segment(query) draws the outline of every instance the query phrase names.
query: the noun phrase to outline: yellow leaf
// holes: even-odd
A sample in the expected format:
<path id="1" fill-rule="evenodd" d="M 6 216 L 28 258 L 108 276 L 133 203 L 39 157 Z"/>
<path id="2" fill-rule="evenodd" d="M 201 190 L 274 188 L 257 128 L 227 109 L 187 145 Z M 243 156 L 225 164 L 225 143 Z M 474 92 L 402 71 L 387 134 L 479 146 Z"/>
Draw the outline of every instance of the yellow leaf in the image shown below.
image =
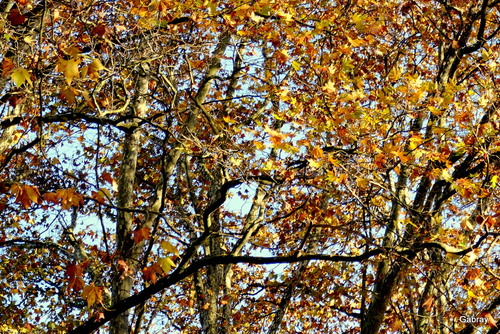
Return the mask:
<path id="1" fill-rule="evenodd" d="M 34 40 L 31 36 L 25 36 L 23 39 L 25 43 L 30 44 L 31 44 L 35 41 Z"/>
<path id="2" fill-rule="evenodd" d="M 79 76 L 79 71 L 78 66 L 80 62 L 81 61 L 71 58 L 73 59 L 68 60 L 66 64 L 66 66 L 64 72 L 65 77 L 68 84 L 69 85 L 71 84 L 74 78 L 78 78 Z"/>
<path id="3" fill-rule="evenodd" d="M 442 178 L 443 179 L 448 182 L 452 182 L 453 180 L 452 176 L 449 173 L 447 169 L 443 169 L 441 174 Z"/>
<path id="4" fill-rule="evenodd" d="M 242 160 L 234 157 L 230 157 L 230 163 L 234 166 L 240 166 L 242 162 Z"/>
<path id="5" fill-rule="evenodd" d="M 472 224 L 469 220 L 470 219 L 463 219 L 460 224 L 461 229 L 464 230 L 473 230 L 474 226 Z"/>
<path id="6" fill-rule="evenodd" d="M 469 289 L 467 293 L 468 297 L 473 298 L 478 298 L 474 293 L 474 292 L 470 290 Z"/>
<path id="7" fill-rule="evenodd" d="M 165 257 L 167 258 L 160 258 L 158 261 L 158 263 L 161 267 L 164 273 L 168 273 L 171 269 L 173 267 L 175 267 L 175 263 L 172 261 L 170 257 Z"/>
<path id="8" fill-rule="evenodd" d="M 320 162 L 318 162 L 312 159 L 308 159 L 307 161 L 308 161 L 310 167 L 314 168 L 318 168 L 322 166 L 322 163 Z"/>
<path id="9" fill-rule="evenodd" d="M 412 136 L 410 139 L 410 143 L 409 148 L 412 150 L 416 149 L 423 141 L 423 139 L 419 136 Z"/>
<path id="10" fill-rule="evenodd" d="M 370 182 L 368 179 L 364 178 L 357 178 L 356 181 L 357 186 L 361 189 L 366 189 Z"/>
<path id="11" fill-rule="evenodd" d="M 17 87 L 19 87 L 25 83 L 26 81 L 31 85 L 32 83 L 31 78 L 29 73 L 26 69 L 22 68 L 17 68 L 11 73 L 11 77 Z"/>
<path id="12" fill-rule="evenodd" d="M 365 25 L 367 16 L 362 14 L 356 13 L 352 16 L 352 20 L 355 25 L 357 30 L 362 31 L 365 29 Z"/>
<path id="13" fill-rule="evenodd" d="M 89 66 L 88 74 L 90 75 L 101 70 L 103 70 L 107 68 L 103 65 L 99 59 L 94 59 L 90 65 Z"/>
<path id="14" fill-rule="evenodd" d="M 254 141 L 254 143 L 255 147 L 259 150 L 262 150 L 266 148 L 266 145 L 263 143 L 259 141 Z"/>
<path id="15" fill-rule="evenodd" d="M 111 193 L 109 189 L 105 188 L 100 188 L 99 191 L 99 195 L 100 195 L 108 199 L 108 200 L 112 198 Z"/>
<path id="16" fill-rule="evenodd" d="M 208 5 L 208 7 L 210 11 L 210 15 L 216 15 L 217 13 L 217 7 L 216 3 L 212 2 L 211 1 Z"/>
<path id="17" fill-rule="evenodd" d="M 291 66 L 292 64 L 293 69 L 296 71 L 300 70 L 301 66 L 301 64 L 300 63 L 296 61 L 292 61 Z"/>
<path id="18" fill-rule="evenodd" d="M 490 55 L 490 54 L 486 49 L 482 49 L 481 52 L 481 54 L 483 61 L 487 61 L 489 59 Z"/>
<path id="19" fill-rule="evenodd" d="M 139 126 L 138 122 L 120 122 L 115 126 L 120 127 L 121 127 L 129 129 L 133 127 L 137 127 Z"/>
<path id="20" fill-rule="evenodd" d="M 64 51 L 64 53 L 72 57 L 73 58 L 75 58 L 79 56 L 81 52 L 81 49 L 77 46 L 73 46 L 66 48 Z"/>
<path id="21" fill-rule="evenodd" d="M 89 66 L 84 66 L 81 68 L 80 75 L 81 73 L 81 77 L 86 77 L 88 74 L 90 77 L 89 70 Z"/>
<path id="22" fill-rule="evenodd" d="M 178 255 L 179 253 L 176 247 L 173 245 L 168 241 L 162 241 L 160 244 L 161 247 L 164 251 Z"/>
<path id="23" fill-rule="evenodd" d="M 462 257 L 462 262 L 466 264 L 466 265 L 470 265 L 475 262 L 476 258 L 477 260 L 477 255 L 473 252 L 471 252 Z"/>
<path id="24" fill-rule="evenodd" d="M 281 12 L 283 11 L 278 11 L 277 14 L 277 16 L 281 18 L 285 21 L 288 22 L 293 20 L 293 15 L 287 13 Z"/>
<path id="25" fill-rule="evenodd" d="M 493 189 L 496 188 L 497 180 L 498 180 L 498 176 L 497 175 L 493 175 L 495 176 L 492 176 L 491 181 L 490 179 L 491 186 Z"/>
<path id="26" fill-rule="evenodd" d="M 223 119 L 226 123 L 230 124 L 234 124 L 236 122 L 233 118 L 232 120 L 229 116 L 224 116 Z"/>
<path id="27" fill-rule="evenodd" d="M 272 116 L 276 119 L 282 121 L 280 120 L 284 120 L 284 118 L 275 113 L 273 113 Z"/>
<path id="28" fill-rule="evenodd" d="M 266 5 L 262 7 L 258 13 L 259 14 L 266 16 L 270 15 L 271 11 L 271 9 L 269 5 L 270 4 L 266 4 Z"/>
<path id="29" fill-rule="evenodd" d="M 348 35 L 347 38 L 349 42 L 352 46 L 353 47 L 357 47 L 362 45 L 366 42 L 364 40 L 360 39 L 351 39 Z"/>
<path id="30" fill-rule="evenodd" d="M 330 81 L 328 81 L 322 88 L 327 92 L 333 92 L 337 91 L 337 87 L 334 82 Z"/>

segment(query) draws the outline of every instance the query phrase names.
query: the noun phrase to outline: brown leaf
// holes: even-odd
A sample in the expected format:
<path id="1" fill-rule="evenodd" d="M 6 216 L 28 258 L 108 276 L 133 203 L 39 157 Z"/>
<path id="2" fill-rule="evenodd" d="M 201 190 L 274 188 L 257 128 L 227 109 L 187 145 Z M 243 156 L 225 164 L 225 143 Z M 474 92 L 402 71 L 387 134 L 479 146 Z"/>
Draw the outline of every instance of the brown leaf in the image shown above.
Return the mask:
<path id="1" fill-rule="evenodd" d="M 111 184 L 115 181 L 114 180 L 111 174 L 107 172 L 103 172 L 101 175 L 101 177 L 102 179 L 110 184 Z"/>
<path id="2" fill-rule="evenodd" d="M 145 240 L 149 239 L 150 235 L 150 228 L 148 227 L 143 227 L 132 232 L 134 243 L 137 244 L 144 240 Z"/>
<path id="3" fill-rule="evenodd" d="M 23 24 L 27 19 L 27 17 L 21 14 L 18 9 L 11 9 L 11 10 L 7 18 L 12 25 L 15 26 Z"/>
<path id="4" fill-rule="evenodd" d="M 101 23 L 94 27 L 91 32 L 94 35 L 98 35 L 96 36 L 102 37 L 108 33 L 109 31 L 109 30 L 105 24 Z"/>
<path id="5" fill-rule="evenodd" d="M 5 76 L 10 75 L 14 68 L 15 67 L 13 62 L 10 58 L 6 57 L 5 57 L 2 62 L 2 76 Z"/>
<path id="6" fill-rule="evenodd" d="M 83 270 L 82 266 L 73 263 L 69 265 L 68 265 L 66 269 L 65 273 L 68 278 L 69 284 L 67 288 L 68 290 L 72 290 L 76 292 L 80 291 L 83 287 L 84 286 L 83 275 Z"/>
<path id="7" fill-rule="evenodd" d="M 8 186 L 2 181 L 0 181 L 0 194 L 3 194 L 8 193 Z"/>

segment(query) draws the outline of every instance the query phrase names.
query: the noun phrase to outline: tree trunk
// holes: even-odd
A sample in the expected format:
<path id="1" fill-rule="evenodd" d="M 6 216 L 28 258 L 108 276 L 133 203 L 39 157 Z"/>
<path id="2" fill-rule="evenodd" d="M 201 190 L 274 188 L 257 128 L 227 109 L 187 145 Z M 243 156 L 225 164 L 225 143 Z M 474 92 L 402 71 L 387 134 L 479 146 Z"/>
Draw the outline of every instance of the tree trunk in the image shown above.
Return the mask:
<path id="1" fill-rule="evenodd" d="M 112 287 L 112 307 L 120 303 L 120 301 L 130 296 L 133 285 L 133 273 L 136 273 L 139 265 L 140 250 L 144 243 L 134 244 L 132 239 L 133 223 L 133 213 L 125 210 L 133 208 L 134 204 L 134 187 L 136 180 L 137 163 L 139 148 L 139 131 L 134 130 L 125 135 L 123 147 L 123 155 L 120 172 L 120 178 L 118 184 L 117 202 L 119 209 L 116 220 L 116 228 L 117 260 L 121 260 L 126 263 L 132 274 L 126 275 L 115 270 L 115 276 Z M 147 66 L 143 65 L 141 71 L 138 75 L 136 82 L 136 94 L 135 101 L 132 112 L 134 116 L 140 116 L 146 108 L 145 96 L 148 90 Z M 130 334 L 129 312 L 124 312 L 117 317 L 111 324 L 110 329 L 110 334 Z"/>

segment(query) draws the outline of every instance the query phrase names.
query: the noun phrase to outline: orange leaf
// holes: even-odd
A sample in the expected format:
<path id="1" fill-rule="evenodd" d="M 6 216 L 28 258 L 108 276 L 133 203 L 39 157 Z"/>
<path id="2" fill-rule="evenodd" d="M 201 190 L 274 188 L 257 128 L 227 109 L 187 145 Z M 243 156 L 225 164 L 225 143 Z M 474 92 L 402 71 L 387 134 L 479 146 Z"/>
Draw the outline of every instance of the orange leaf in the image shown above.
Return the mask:
<path id="1" fill-rule="evenodd" d="M 145 227 L 132 231 L 134 243 L 137 244 L 144 240 L 145 240 L 149 239 L 150 235 L 150 228 L 148 227 Z"/>
<path id="2" fill-rule="evenodd" d="M 384 168 L 385 164 L 386 164 L 387 160 L 384 154 L 380 153 L 375 156 L 375 158 L 374 162 L 376 166 L 380 168 Z"/>
<path id="3" fill-rule="evenodd" d="M 33 186 L 26 185 L 22 185 L 14 184 L 11 188 L 11 193 L 15 194 L 16 198 L 15 202 L 20 204 L 26 209 L 28 209 L 32 203 L 40 203 L 40 194 L 37 188 Z"/>
<path id="4" fill-rule="evenodd" d="M 103 204 L 106 202 L 106 201 L 102 193 L 101 192 L 97 192 L 93 191 L 91 197 L 97 201 L 98 203 Z"/>
<path id="5" fill-rule="evenodd" d="M 122 274 L 119 276 L 124 277 L 129 275 L 131 271 L 129 267 L 125 261 L 123 260 L 118 260 L 118 271 Z"/>
<path id="6" fill-rule="evenodd" d="M 399 319 L 397 319 L 389 325 L 389 327 L 392 332 L 396 332 L 397 331 L 401 328 L 403 324 L 401 320 Z"/>
<path id="7" fill-rule="evenodd" d="M 485 318 L 486 318 L 490 327 L 497 327 L 496 321 L 495 320 L 492 315 L 488 312 L 484 312 L 480 315 Z"/>
<path id="8" fill-rule="evenodd" d="M 88 306 L 91 306 L 97 302 L 102 305 L 103 300 L 103 296 L 104 288 L 102 287 L 97 287 L 93 285 L 89 285 L 84 287 L 82 293 L 82 297 L 86 299 Z"/>
<path id="9" fill-rule="evenodd" d="M 99 321 L 105 318 L 105 316 L 103 312 L 98 312 L 95 317 L 96 321 Z"/>
<path id="10" fill-rule="evenodd" d="M 324 152 L 320 147 L 316 146 L 312 149 L 311 153 L 313 157 L 318 159 L 323 157 L 324 156 Z"/>
<path id="11" fill-rule="evenodd" d="M 157 263 L 156 263 L 151 266 L 147 267 L 146 267 L 142 269 L 143 277 L 146 281 L 151 281 L 153 284 L 156 283 L 157 279 L 157 274 L 162 273 L 163 271 L 162 267 Z"/>
<path id="12" fill-rule="evenodd" d="M 59 199 L 56 193 L 50 192 L 51 193 L 46 193 L 43 195 L 43 199 L 48 202 L 55 203 L 53 204 L 57 204 L 59 203 Z"/>
<path id="13" fill-rule="evenodd" d="M 428 297 L 430 298 L 427 298 L 425 302 L 422 305 L 428 313 L 429 312 L 430 312 L 434 304 L 434 299 L 432 297 Z"/>
<path id="14" fill-rule="evenodd" d="M 75 91 L 72 87 L 62 88 L 59 94 L 59 99 L 60 97 L 63 101 L 64 100 L 70 104 L 73 104 L 75 100 Z"/>
<path id="15" fill-rule="evenodd" d="M 392 151 L 389 153 L 395 157 L 397 157 L 402 161 L 400 162 L 405 163 L 409 161 L 410 159 L 404 152 L 398 151 Z"/>
<path id="16" fill-rule="evenodd" d="M 66 210 L 74 206 L 78 207 L 79 206 L 83 205 L 83 199 L 82 195 L 76 193 L 74 189 L 68 188 L 70 189 L 58 189 L 56 192 L 57 197 L 61 200 L 61 209 Z"/>

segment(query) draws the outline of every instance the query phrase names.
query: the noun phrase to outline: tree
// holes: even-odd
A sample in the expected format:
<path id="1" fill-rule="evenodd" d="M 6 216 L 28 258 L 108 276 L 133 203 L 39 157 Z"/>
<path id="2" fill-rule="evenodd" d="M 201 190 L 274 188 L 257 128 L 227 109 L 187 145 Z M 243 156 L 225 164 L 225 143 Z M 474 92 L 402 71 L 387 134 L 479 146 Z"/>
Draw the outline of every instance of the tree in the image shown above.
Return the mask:
<path id="1" fill-rule="evenodd" d="M 499 255 L 500 220 L 497 182 L 500 171 L 499 70 L 500 0 L 331 1 L 179 1 L 13 0 L 2 3 L 2 104 L 0 126 L 0 327 L 2 332 L 57 333 L 89 333 L 102 329 L 114 334 L 175 332 L 182 333 L 496 333 L 500 302 Z"/>

